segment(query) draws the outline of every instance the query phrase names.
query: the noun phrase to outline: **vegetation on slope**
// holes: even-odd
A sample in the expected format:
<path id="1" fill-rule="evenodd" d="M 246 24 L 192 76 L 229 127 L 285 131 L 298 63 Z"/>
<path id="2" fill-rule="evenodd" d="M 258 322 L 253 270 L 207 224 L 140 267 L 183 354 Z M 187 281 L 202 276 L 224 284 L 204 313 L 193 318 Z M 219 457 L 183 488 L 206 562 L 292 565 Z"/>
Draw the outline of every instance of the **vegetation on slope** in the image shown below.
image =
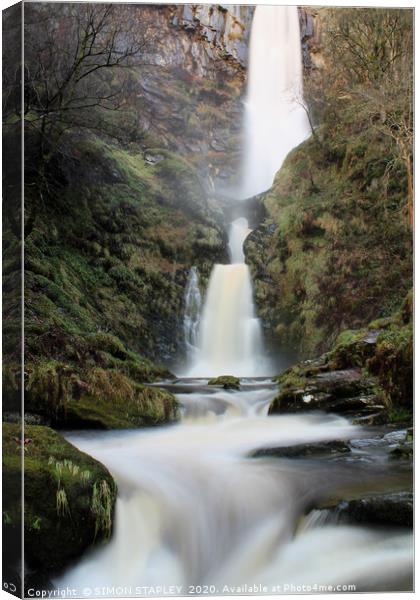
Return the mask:
<path id="1" fill-rule="evenodd" d="M 285 347 L 293 347 L 305 356 L 329 349 L 341 330 L 360 328 L 374 319 L 390 316 L 398 307 L 412 285 L 411 175 L 412 99 L 411 12 L 398 10 L 324 9 L 318 13 L 321 20 L 324 68 L 309 74 L 306 85 L 307 97 L 314 135 L 290 153 L 263 202 L 267 212 L 266 221 L 250 235 L 245 245 L 247 258 L 253 272 L 258 307 L 271 341 Z M 360 57 L 353 46 L 358 43 Z"/>
<path id="2" fill-rule="evenodd" d="M 226 153 L 232 142 L 229 128 L 243 79 L 230 65 L 225 78 L 222 63 L 207 77 L 198 77 L 187 70 L 158 61 L 161 41 L 155 30 L 168 14 L 148 8 L 131 14 L 105 6 L 67 7 L 61 8 L 33 6 L 27 16 L 27 70 L 25 216 L 25 342 L 27 410 L 44 416 L 52 408 L 49 423 L 66 425 L 71 404 L 96 406 L 90 422 L 97 421 L 99 394 L 93 382 L 100 378 L 103 383 L 101 391 L 109 413 L 121 403 L 118 379 L 126 395 L 128 425 L 158 422 L 176 415 L 174 400 L 152 388 L 145 403 L 142 384 L 168 376 L 167 365 L 183 352 L 182 325 L 185 286 L 191 265 L 197 265 L 204 286 L 213 264 L 227 258 L 220 209 L 208 203 L 205 178 L 210 161 L 214 170 L 227 165 Z M 20 315 L 20 229 L 18 208 L 7 202 L 4 242 L 5 310 L 5 393 L 7 412 L 16 411 L 19 405 Z M 14 70 L 6 70 L 5 144 L 11 146 L 19 140 L 18 119 L 20 104 L 16 102 Z M 19 179 L 8 164 L 7 194 L 19 197 Z M 138 407 L 148 407 L 153 397 L 157 405 L 140 418 Z M 103 418 L 104 406 L 99 419 L 101 426 L 112 426 Z M 166 32 L 175 52 L 180 50 Z M 117 31 L 115 40 L 108 32 Z"/>

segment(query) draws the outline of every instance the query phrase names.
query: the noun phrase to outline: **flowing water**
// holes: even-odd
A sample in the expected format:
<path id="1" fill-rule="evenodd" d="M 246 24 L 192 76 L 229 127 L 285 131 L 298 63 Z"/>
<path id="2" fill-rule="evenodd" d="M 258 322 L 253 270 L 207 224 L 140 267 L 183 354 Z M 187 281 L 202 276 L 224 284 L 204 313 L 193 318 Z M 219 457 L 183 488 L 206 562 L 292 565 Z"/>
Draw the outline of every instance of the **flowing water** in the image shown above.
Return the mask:
<path id="1" fill-rule="evenodd" d="M 250 231 L 247 220 L 241 217 L 231 224 L 229 235 L 229 246 L 232 264 L 226 265 L 216 264 L 211 273 L 200 323 L 198 346 L 193 363 L 187 373 L 189 377 L 199 376 L 210 377 L 225 374 L 240 376 L 262 376 L 270 374 L 270 366 L 268 360 L 264 357 L 261 324 L 255 313 L 249 267 L 244 263 L 243 243 Z"/>
<path id="2" fill-rule="evenodd" d="M 177 397 L 183 408 L 182 422 L 174 426 L 126 432 L 70 434 L 70 442 L 108 466 L 119 487 L 114 534 L 109 544 L 87 556 L 55 583 L 62 589 L 67 586 L 83 591 L 96 589 L 104 595 L 141 595 L 263 593 L 300 590 L 302 585 L 356 585 L 358 590 L 409 588 L 412 556 L 411 535 L 403 530 L 389 531 L 344 525 L 311 526 L 311 521 L 302 524 L 302 516 L 316 501 L 343 486 L 364 484 L 366 488 L 386 475 L 387 484 L 399 478 L 384 461 L 347 461 L 252 458 L 251 453 L 257 449 L 329 440 L 358 438 L 362 431 L 342 417 L 321 414 L 266 416 L 269 404 L 277 390 L 270 381 L 244 380 L 240 391 L 223 391 L 209 387 L 206 380 L 184 380 L 174 385 L 181 390 Z"/>
<path id="3" fill-rule="evenodd" d="M 279 170 L 287 154 L 310 134 L 309 124 L 302 97 L 302 69 L 301 46 L 298 10 L 296 6 L 259 6 L 255 10 L 251 31 L 249 65 L 248 88 L 245 106 L 245 158 L 240 196 L 246 198 L 259 194 L 271 187 L 275 173 Z"/>
<path id="4" fill-rule="evenodd" d="M 199 342 L 199 327 L 202 303 L 202 299 L 199 284 L 199 275 L 196 267 L 192 267 L 190 271 L 185 294 L 184 329 L 184 338 L 187 354 L 188 361 L 191 362 L 195 360 Z"/>
<path id="5" fill-rule="evenodd" d="M 254 14 L 250 43 L 248 92 L 245 107 L 245 157 L 241 184 L 237 196 L 247 198 L 267 190 L 273 182 L 273 178 L 290 150 L 309 136 L 309 125 L 302 98 L 302 79 L 301 46 L 298 9 L 292 6 L 257 6 Z M 255 314 L 249 269 L 245 262 L 243 243 L 250 231 L 245 218 L 239 218 L 231 224 L 229 234 L 230 265 L 215 265 L 210 278 L 200 325 L 199 347 L 187 373 L 191 376 L 215 376 L 223 374 L 231 374 L 239 376 L 262 376 L 270 374 L 272 367 L 264 355 L 261 325 Z"/>

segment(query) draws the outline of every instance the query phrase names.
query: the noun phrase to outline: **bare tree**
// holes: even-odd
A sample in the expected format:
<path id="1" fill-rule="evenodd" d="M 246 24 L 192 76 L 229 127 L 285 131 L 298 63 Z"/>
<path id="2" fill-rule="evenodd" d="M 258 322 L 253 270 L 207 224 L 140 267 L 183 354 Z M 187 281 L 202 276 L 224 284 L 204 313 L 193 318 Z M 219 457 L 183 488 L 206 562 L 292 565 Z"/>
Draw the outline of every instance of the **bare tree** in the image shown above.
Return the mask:
<path id="1" fill-rule="evenodd" d="M 70 129 L 85 127 L 100 128 L 104 122 L 104 112 L 121 110 L 126 103 L 130 88 L 130 70 L 137 66 L 151 64 L 150 54 L 153 37 L 151 26 L 143 17 L 138 7 L 107 4 L 93 4 L 36 3 L 27 5 L 25 24 L 25 54 L 24 77 L 25 92 L 24 111 L 25 125 L 38 139 L 38 172 L 42 177 L 44 168 L 56 151 L 63 134 Z"/>
<path id="2" fill-rule="evenodd" d="M 313 89 L 307 87 L 307 96 L 310 108 L 318 113 L 320 122 L 341 123 L 346 115 L 353 124 L 372 128 L 389 140 L 391 152 L 390 162 L 386 171 L 386 177 L 396 166 L 403 165 L 407 176 L 407 194 L 406 213 L 411 227 L 413 219 L 413 27 L 413 11 L 405 9 L 340 8 L 336 9 L 326 9 L 326 24 L 324 53 L 327 63 L 327 67 Z"/>

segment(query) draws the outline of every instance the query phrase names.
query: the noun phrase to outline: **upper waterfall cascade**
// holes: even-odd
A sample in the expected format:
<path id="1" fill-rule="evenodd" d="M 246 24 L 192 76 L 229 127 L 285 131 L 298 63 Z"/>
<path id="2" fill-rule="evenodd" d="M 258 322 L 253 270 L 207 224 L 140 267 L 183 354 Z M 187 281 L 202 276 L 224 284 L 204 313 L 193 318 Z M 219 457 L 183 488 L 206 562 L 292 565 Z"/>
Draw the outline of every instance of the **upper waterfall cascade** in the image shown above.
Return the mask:
<path id="1" fill-rule="evenodd" d="M 253 19 L 250 42 L 248 87 L 245 105 L 245 153 L 240 197 L 246 198 L 256 195 L 270 188 L 274 177 L 290 150 L 307 138 L 310 132 L 309 124 L 303 101 L 301 42 L 298 12 L 297 6 L 261 6 L 256 7 Z"/>

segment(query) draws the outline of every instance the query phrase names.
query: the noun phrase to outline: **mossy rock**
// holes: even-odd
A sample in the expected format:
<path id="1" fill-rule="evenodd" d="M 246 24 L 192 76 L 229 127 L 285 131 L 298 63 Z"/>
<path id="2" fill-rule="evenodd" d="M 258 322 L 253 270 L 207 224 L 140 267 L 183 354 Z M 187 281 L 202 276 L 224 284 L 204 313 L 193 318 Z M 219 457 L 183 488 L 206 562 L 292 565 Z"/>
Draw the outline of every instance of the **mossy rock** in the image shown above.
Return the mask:
<path id="1" fill-rule="evenodd" d="M 126 373 L 127 369 L 136 376 L 136 363 L 129 360 L 118 364 L 119 368 L 103 368 L 95 366 L 81 370 L 74 365 L 55 361 L 41 361 L 36 364 L 27 366 L 28 379 L 26 384 L 25 405 L 28 412 L 42 417 L 46 423 L 58 428 L 78 428 L 117 429 L 156 425 L 175 421 L 179 418 L 178 405 L 174 395 L 165 390 L 137 383 L 133 377 Z M 108 354 L 104 351 L 102 360 L 107 360 Z"/>
<path id="2" fill-rule="evenodd" d="M 327 355 L 328 361 L 331 368 L 340 369 L 357 366 L 360 367 L 364 366 L 368 358 L 374 357 L 377 340 L 380 334 L 380 329 L 377 330 L 373 329 L 367 330 L 363 329 L 354 331 L 350 330 L 343 331 L 339 336 L 332 351 Z"/>
<path id="3" fill-rule="evenodd" d="M 79 450 L 51 429 L 44 426 L 25 426 L 24 455 L 24 514 L 25 560 L 29 568 L 52 573 L 57 572 L 94 545 L 104 543 L 111 537 L 114 508 L 117 492 L 116 484 L 107 469 L 97 461 Z M 3 524 L 6 540 L 15 538 L 21 526 L 21 428 L 18 424 L 3 423 Z M 10 555 L 10 564 L 19 557 Z"/>
<path id="4" fill-rule="evenodd" d="M 137 385 L 134 391 L 127 390 L 126 396 L 117 395 L 113 397 L 83 395 L 78 399 L 71 399 L 55 422 L 59 425 L 67 427 L 105 429 L 122 429 L 165 424 L 177 421 L 179 417 L 179 406 L 174 395 L 166 390 L 152 387 Z"/>
<path id="5" fill-rule="evenodd" d="M 384 398 L 390 408 L 400 406 L 412 411 L 413 403 L 413 332 L 412 323 L 402 327 L 396 324 L 379 335 L 374 355 L 368 360 L 367 365 L 370 372 L 377 376 L 383 392 Z"/>
<path id="6" fill-rule="evenodd" d="M 361 413 L 365 414 L 379 410 L 377 422 L 412 422 L 413 378 L 413 332 L 411 307 L 412 297 L 410 292 L 398 311 L 389 318 L 375 320 L 366 327 L 359 330 L 345 330 L 338 337 L 331 351 L 313 360 L 308 360 L 293 366 L 274 378 L 281 386 L 280 392 L 271 404 L 270 413 L 294 410 L 318 408 L 324 410 L 346 411 L 352 407 L 356 410 L 359 399 L 366 407 Z"/>
<path id="7" fill-rule="evenodd" d="M 240 380 L 238 377 L 227 375 L 223 375 L 225 376 L 220 376 L 216 378 L 213 378 L 208 381 L 208 385 L 214 385 L 221 386 L 225 389 L 240 389 Z"/>
<path id="8" fill-rule="evenodd" d="M 384 410 L 384 406 L 380 402 L 376 392 L 376 381 L 368 376 L 358 367 L 343 369 L 333 369 L 329 367 L 328 354 L 316 360 L 303 362 L 288 369 L 275 379 L 281 386 L 279 392 L 270 405 L 269 414 L 300 411 L 319 410 L 338 413 L 363 415 Z"/>

